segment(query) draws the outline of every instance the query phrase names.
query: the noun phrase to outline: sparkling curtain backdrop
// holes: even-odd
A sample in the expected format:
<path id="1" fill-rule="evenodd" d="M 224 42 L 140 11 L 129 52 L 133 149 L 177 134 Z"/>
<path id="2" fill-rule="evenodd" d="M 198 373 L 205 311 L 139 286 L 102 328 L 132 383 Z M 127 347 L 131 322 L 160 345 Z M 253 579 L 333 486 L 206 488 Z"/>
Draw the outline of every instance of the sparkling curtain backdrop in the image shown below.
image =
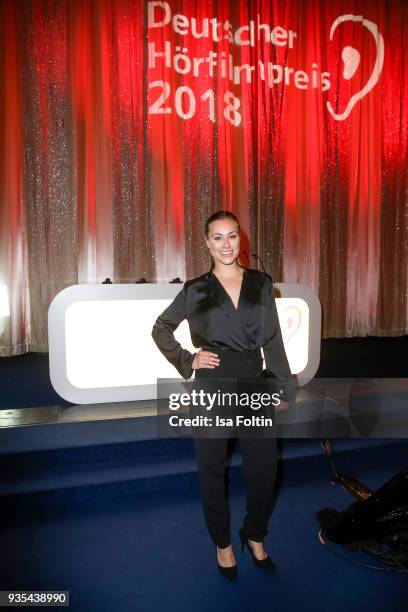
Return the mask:
<path id="1" fill-rule="evenodd" d="M 198 276 L 208 268 L 208 257 L 202 233 L 205 218 L 218 208 L 231 208 L 240 218 L 244 232 L 242 259 L 247 266 L 258 267 L 252 253 L 258 254 L 275 281 L 301 282 L 315 289 L 322 303 L 324 337 L 407 334 L 408 168 L 408 4 L 403 0 L 199 0 L 155 2 L 136 0 L 0 0 L 0 297 L 10 311 L 4 315 L 0 303 L 0 355 L 47 350 L 47 312 L 50 301 L 62 289 L 75 283 L 100 282 L 109 276 L 116 282 L 133 282 L 142 276 L 153 282 Z"/>

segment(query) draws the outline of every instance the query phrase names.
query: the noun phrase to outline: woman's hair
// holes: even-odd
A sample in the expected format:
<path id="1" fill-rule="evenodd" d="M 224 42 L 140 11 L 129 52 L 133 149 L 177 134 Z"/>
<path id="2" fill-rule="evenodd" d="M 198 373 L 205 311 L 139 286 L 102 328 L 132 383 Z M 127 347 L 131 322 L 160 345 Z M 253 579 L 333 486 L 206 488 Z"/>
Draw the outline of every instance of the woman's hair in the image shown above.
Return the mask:
<path id="1" fill-rule="evenodd" d="M 227 210 L 219 210 L 211 215 L 206 221 L 205 226 L 205 235 L 208 240 L 209 234 L 209 228 L 212 223 L 218 220 L 230 219 L 236 222 L 238 228 L 238 232 L 240 231 L 240 227 L 239 222 L 236 216 L 231 212 Z"/>
<path id="2" fill-rule="evenodd" d="M 237 225 L 238 231 L 240 233 L 240 227 L 238 219 L 233 213 L 227 210 L 219 210 L 211 215 L 211 216 L 207 218 L 205 225 L 205 235 L 208 240 L 209 236 L 209 228 L 212 223 L 219 220 L 228 219 L 235 221 Z M 214 269 L 215 263 L 214 258 L 210 254 L 211 261 L 210 272 Z M 239 259 L 238 260 L 238 264 L 241 265 Z"/>

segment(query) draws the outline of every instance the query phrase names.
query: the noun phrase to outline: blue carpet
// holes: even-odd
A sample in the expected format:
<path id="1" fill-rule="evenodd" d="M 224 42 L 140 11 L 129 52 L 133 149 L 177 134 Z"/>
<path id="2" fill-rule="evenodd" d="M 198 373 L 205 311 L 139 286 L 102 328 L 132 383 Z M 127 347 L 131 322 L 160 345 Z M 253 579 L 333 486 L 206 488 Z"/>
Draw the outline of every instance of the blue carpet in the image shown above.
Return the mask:
<path id="1" fill-rule="evenodd" d="M 0 358 L 0 408 L 17 408 L 55 405 L 68 406 L 72 404 L 62 399 L 54 390 L 51 384 L 49 376 L 49 361 L 48 354 L 41 354 L 28 353 L 17 356 Z"/>
<path id="2" fill-rule="evenodd" d="M 233 542 L 239 566 L 239 577 L 235 583 L 229 583 L 218 573 L 215 563 L 215 551 L 204 526 L 197 482 L 185 489 L 119 496 L 103 500 L 89 500 L 60 504 L 47 504 L 46 497 L 41 507 L 31 508 L 29 495 L 25 504 L 11 514 L 1 511 L 0 589 L 62 589 L 71 591 L 71 611 L 132 612 L 136 611 L 177 612 L 217 610 L 230 611 L 274 610 L 280 612 L 298 609 L 316 612 L 361 612 L 371 610 L 378 612 L 404 612 L 408 605 L 408 577 L 392 573 L 370 571 L 347 562 L 326 551 L 318 541 L 318 523 L 314 514 L 325 506 L 342 510 L 353 501 L 349 493 L 330 484 L 327 460 L 322 456 L 311 460 L 307 459 L 287 460 L 281 467 L 280 490 L 271 520 L 266 546 L 278 566 L 276 574 L 269 574 L 255 567 L 247 553 L 242 556 L 238 546 L 237 532 L 244 512 L 244 497 L 242 481 L 236 481 L 230 491 Z M 352 474 L 370 487 L 377 488 L 406 465 L 407 446 L 402 444 L 342 454 L 338 459 L 339 471 Z"/>

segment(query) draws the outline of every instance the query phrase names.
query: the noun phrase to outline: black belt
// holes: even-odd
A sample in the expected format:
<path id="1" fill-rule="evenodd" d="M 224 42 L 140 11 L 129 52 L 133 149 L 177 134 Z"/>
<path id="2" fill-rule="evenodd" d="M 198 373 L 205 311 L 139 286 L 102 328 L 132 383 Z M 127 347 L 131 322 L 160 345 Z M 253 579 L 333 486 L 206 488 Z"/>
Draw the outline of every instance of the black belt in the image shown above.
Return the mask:
<path id="1" fill-rule="evenodd" d="M 260 348 L 249 350 L 242 350 L 244 351 L 229 348 L 227 347 L 218 347 L 204 346 L 203 345 L 202 350 L 213 352 L 221 351 L 230 353 L 235 354 L 252 355 L 256 356 L 261 354 L 261 350 Z"/>
<path id="2" fill-rule="evenodd" d="M 228 348 L 220 347 L 210 347 L 206 346 L 202 349 L 218 354 L 222 362 L 224 358 L 225 360 L 230 362 L 238 364 L 245 360 L 248 366 L 255 365 L 262 365 L 262 356 L 261 349 L 259 348 L 252 350 L 241 351 Z"/>

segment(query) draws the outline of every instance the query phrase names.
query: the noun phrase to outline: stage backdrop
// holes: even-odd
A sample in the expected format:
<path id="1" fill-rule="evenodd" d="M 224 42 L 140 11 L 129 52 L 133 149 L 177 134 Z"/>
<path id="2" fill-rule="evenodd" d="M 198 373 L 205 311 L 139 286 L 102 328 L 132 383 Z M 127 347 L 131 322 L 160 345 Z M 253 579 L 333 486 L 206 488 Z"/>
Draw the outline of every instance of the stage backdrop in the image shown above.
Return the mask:
<path id="1" fill-rule="evenodd" d="M 0 135 L 1 221 L 0 282 L 9 297 L 10 317 L 0 317 L 0 354 L 47 350 L 46 318 L 48 305 L 56 293 L 70 284 L 101 281 L 108 276 L 116 282 L 131 282 L 142 277 L 163 282 L 176 276 L 190 278 L 206 271 L 209 262 L 202 233 L 205 217 L 219 208 L 229 208 L 239 215 L 244 230 L 243 259 L 247 265 L 258 267 L 252 253 L 258 254 L 275 281 L 304 283 L 317 291 L 323 306 L 324 336 L 397 335 L 407 333 L 408 184 L 407 180 L 408 72 L 408 3 L 404 0 L 199 0 L 156 2 L 133 0 L 0 0 Z"/>

